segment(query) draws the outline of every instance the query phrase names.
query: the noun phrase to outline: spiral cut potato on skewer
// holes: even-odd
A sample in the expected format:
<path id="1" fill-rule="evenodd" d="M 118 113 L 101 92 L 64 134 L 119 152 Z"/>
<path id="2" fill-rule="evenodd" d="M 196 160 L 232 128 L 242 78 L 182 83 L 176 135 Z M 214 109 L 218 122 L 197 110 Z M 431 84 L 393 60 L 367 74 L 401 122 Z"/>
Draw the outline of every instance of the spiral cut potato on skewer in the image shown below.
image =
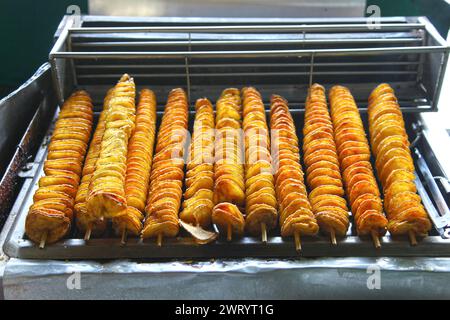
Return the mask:
<path id="1" fill-rule="evenodd" d="M 44 176 L 39 179 L 39 187 L 32 198 L 34 202 L 30 208 L 26 219 L 25 230 L 28 237 L 42 247 L 47 243 L 53 243 L 64 237 L 70 229 L 73 216 L 74 200 L 79 186 L 82 167 L 91 133 L 93 121 L 93 108 L 90 96 L 84 91 L 75 91 L 64 103 L 58 116 L 48 149 L 47 159 L 44 164 Z"/>
<path id="2" fill-rule="evenodd" d="M 99 219 L 112 218 L 125 213 L 126 208 L 125 187 L 126 165 L 129 139 L 134 129 L 135 115 L 135 85 L 133 79 L 126 74 L 121 77 L 121 78 L 113 90 L 105 120 L 105 130 L 101 142 L 100 153 L 95 165 L 95 169 L 89 187 L 89 193 L 87 199 L 87 213 L 92 216 L 92 220 Z"/>
<path id="3" fill-rule="evenodd" d="M 214 206 L 213 199 L 214 177 L 213 164 L 214 166 L 214 116 L 213 107 L 210 101 L 205 98 L 197 99 L 195 106 L 196 114 L 193 129 L 193 133 L 190 147 L 190 151 L 185 182 L 186 188 L 184 195 L 183 209 L 179 216 L 183 221 L 206 228 L 211 225 L 211 220 L 212 210 Z"/>
<path id="4" fill-rule="evenodd" d="M 148 191 L 152 161 L 156 127 L 156 97 L 153 91 L 144 88 L 140 93 L 139 101 L 136 113 L 135 124 L 135 129 L 129 141 L 127 159 L 127 166 L 125 184 L 125 192 L 127 208 L 125 213 L 117 217 L 113 218 L 113 226 L 117 233 L 126 236 L 126 232 L 136 236 L 139 235 L 142 229 L 142 224 Z"/>
<path id="5" fill-rule="evenodd" d="M 170 92 L 162 120 L 157 137 L 157 142 L 151 170 L 149 193 L 145 210 L 146 214 L 145 224 L 142 233 L 142 238 L 157 237 L 159 245 L 162 237 L 175 237 L 179 231 L 178 212 L 180 207 L 184 174 L 184 159 L 183 159 L 185 144 L 187 136 L 188 112 L 188 103 L 186 94 L 183 89 L 177 88 Z"/>
<path id="6" fill-rule="evenodd" d="M 310 189 L 309 198 L 315 215 L 321 230 L 331 235 L 333 243 L 335 240 L 334 235 L 344 236 L 348 229 L 349 223 L 348 210 L 345 198 L 336 145 L 334 141 L 334 131 L 326 100 L 325 90 L 321 85 L 313 84 L 309 90 L 305 106 L 305 113 L 303 133 L 304 137 L 303 143 L 304 161 L 306 168 L 307 183 Z"/>
<path id="7" fill-rule="evenodd" d="M 227 234 L 227 238 L 230 242 L 232 235 L 243 236 L 245 221 L 242 213 L 245 203 L 245 189 L 242 147 L 241 122 L 241 100 L 239 90 L 234 88 L 228 88 L 223 91 L 216 104 L 216 127 L 215 150 L 214 179 L 214 188 L 213 201 L 215 205 L 213 209 L 212 218 L 213 223 L 219 228 L 221 232 Z"/>
<path id="8" fill-rule="evenodd" d="M 264 106 L 260 93 L 254 88 L 250 87 L 242 88 L 243 115 L 244 119 L 243 122 L 245 153 L 246 208 L 245 227 L 248 232 L 253 235 L 262 234 L 263 241 L 266 241 L 266 230 L 270 230 L 276 227 L 278 218 L 276 194 L 275 193 L 270 150 L 270 141 Z"/>
<path id="9" fill-rule="evenodd" d="M 297 250 L 300 250 L 300 235 L 314 235 L 318 233 L 319 227 L 309 202 L 306 188 L 304 184 L 304 174 L 300 162 L 298 139 L 295 126 L 289 110 L 287 101 L 282 97 L 274 94 L 271 98 L 271 119 L 270 123 L 272 138 L 272 154 L 273 164 L 275 171 L 275 189 L 279 205 L 281 233 L 282 237 L 295 236 L 296 246 Z"/>
<path id="10" fill-rule="evenodd" d="M 383 187 L 384 199 L 384 207 L 389 220 L 388 225 L 389 232 L 394 235 L 400 235 L 405 234 L 425 236 L 431 228 L 431 222 L 422 204 L 415 185 L 414 164 L 410 153 L 408 136 L 406 132 L 402 113 L 393 89 L 387 84 L 381 84 L 372 91 L 369 98 L 368 114 L 369 118 L 369 127 L 372 150 L 376 160 L 375 164 L 377 171 L 378 177 Z"/>
<path id="11" fill-rule="evenodd" d="M 372 235 L 376 246 L 379 247 L 378 238 L 386 232 L 387 220 L 383 213 L 383 209 L 378 187 L 370 160 L 370 149 L 358 108 L 352 95 L 346 87 L 338 86 L 333 86 L 330 91 L 329 96 L 332 120 L 335 132 L 335 140 L 336 144 L 347 195 L 356 226 L 357 231 L 359 235 Z"/>
<path id="12" fill-rule="evenodd" d="M 108 110 L 111 97 L 113 93 L 113 88 L 107 92 L 107 94 L 104 99 L 104 106 L 99 118 L 86 158 L 83 169 L 81 182 L 75 200 L 75 214 L 77 229 L 84 233 L 85 233 L 85 240 L 89 239 L 91 234 L 100 235 L 105 231 L 108 222 L 104 219 L 95 218 L 88 214 L 86 199 L 88 195 L 89 186 L 91 182 L 93 173 L 95 169 L 95 165 L 99 156 L 100 152 L 101 143 L 105 129 L 105 121 Z"/>

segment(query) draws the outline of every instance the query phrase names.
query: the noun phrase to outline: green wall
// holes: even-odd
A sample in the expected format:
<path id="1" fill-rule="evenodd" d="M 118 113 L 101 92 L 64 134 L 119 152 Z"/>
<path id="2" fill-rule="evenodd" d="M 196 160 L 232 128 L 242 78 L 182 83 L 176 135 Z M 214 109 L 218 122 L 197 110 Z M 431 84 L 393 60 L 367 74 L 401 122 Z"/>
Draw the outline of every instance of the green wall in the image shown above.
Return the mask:
<path id="1" fill-rule="evenodd" d="M 0 0 L 0 39 L 2 39 L 2 44 L 0 48 L 0 93 L 5 94 L 9 91 L 15 88 L 29 78 L 39 66 L 48 60 L 48 54 L 51 48 L 54 34 L 62 17 L 66 12 L 66 8 L 72 4 L 78 5 L 85 14 L 87 11 L 87 0 Z"/>
<path id="2" fill-rule="evenodd" d="M 367 6 L 372 5 L 378 5 L 381 9 L 381 16 L 427 16 L 445 39 L 450 27 L 450 5 L 444 0 L 367 0 Z"/>

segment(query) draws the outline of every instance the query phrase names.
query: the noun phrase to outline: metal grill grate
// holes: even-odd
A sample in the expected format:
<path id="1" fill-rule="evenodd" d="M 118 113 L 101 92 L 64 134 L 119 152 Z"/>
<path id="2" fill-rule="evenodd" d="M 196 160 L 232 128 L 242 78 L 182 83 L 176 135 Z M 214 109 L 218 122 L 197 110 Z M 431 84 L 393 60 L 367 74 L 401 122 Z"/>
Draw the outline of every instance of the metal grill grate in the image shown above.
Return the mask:
<path id="1" fill-rule="evenodd" d="M 263 96 L 267 101 L 272 88 L 277 88 L 297 109 L 302 110 L 307 86 L 314 81 L 325 85 L 339 83 L 353 87 L 355 97 L 363 109 L 370 90 L 378 83 L 387 81 L 395 87 L 403 111 L 420 112 L 436 109 L 438 95 L 442 85 L 443 70 L 449 53 L 449 47 L 426 18 L 382 18 L 378 25 L 371 25 L 367 19 L 274 19 L 270 20 L 254 19 L 199 20 L 191 19 L 183 21 L 174 20 L 103 18 L 86 16 L 76 23 L 68 16 L 50 55 L 57 92 L 60 102 L 75 87 L 93 87 L 102 92 L 124 72 L 131 73 L 139 84 L 152 86 L 156 92 L 165 95 L 173 86 L 184 86 L 192 100 L 212 92 L 215 97 L 224 86 L 239 86 L 252 85 L 261 89 Z"/>

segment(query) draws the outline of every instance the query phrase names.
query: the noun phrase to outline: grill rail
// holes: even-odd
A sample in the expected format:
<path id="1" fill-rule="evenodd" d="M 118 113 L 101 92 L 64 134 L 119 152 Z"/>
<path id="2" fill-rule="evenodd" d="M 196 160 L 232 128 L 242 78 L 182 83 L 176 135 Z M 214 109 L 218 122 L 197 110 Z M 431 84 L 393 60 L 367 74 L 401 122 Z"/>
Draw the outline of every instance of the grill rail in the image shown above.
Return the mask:
<path id="1" fill-rule="evenodd" d="M 399 18 L 381 18 L 378 24 L 373 24 L 371 20 L 358 18 L 334 19 L 191 19 L 180 20 L 173 19 L 101 17 L 83 16 L 79 19 L 67 15 L 61 27 L 61 31 L 49 56 L 52 67 L 56 90 L 60 104 L 74 87 L 112 84 L 124 71 L 133 74 L 139 84 L 150 85 L 166 94 L 171 86 L 185 86 L 192 101 L 200 96 L 200 88 L 233 85 L 237 86 L 277 84 L 286 88 L 318 82 L 323 84 L 340 83 L 346 85 L 363 84 L 363 89 L 356 99 L 363 102 L 375 83 L 386 82 L 395 84 L 403 110 L 407 112 L 435 111 L 442 84 L 444 70 L 449 54 L 449 46 L 425 17 Z M 285 95 L 291 102 L 303 104 L 305 92 Z M 267 102 L 270 97 L 262 95 Z M 93 97 L 99 101 L 102 97 Z"/>

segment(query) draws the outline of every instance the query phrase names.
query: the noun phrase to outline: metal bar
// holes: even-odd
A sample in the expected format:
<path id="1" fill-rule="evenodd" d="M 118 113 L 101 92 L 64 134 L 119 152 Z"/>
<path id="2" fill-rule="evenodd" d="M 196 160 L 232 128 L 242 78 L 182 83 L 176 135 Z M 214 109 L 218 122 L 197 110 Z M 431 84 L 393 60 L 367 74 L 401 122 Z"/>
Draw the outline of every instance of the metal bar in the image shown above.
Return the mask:
<path id="1" fill-rule="evenodd" d="M 441 237 L 445 238 L 444 229 L 447 225 L 446 220 L 449 220 L 441 217 L 434 206 L 417 174 L 415 174 L 415 182 L 417 189 L 417 191 L 421 198 L 423 204 L 426 209 L 427 213 L 435 227 L 441 236 Z"/>
<path id="2" fill-rule="evenodd" d="M 228 73 L 190 73 L 190 77 L 220 77 L 224 76 L 229 77 L 230 75 L 237 76 L 286 76 L 305 75 L 309 75 L 311 81 L 313 69 L 312 64 L 309 72 L 234 72 L 232 71 Z M 316 72 L 315 75 L 382 75 L 386 74 L 397 75 L 415 75 L 417 71 L 325 71 L 321 72 Z M 149 73 L 143 74 L 135 74 L 134 76 L 139 78 L 146 77 L 186 77 L 186 73 L 157 73 L 153 74 Z M 88 74 L 84 75 L 78 75 L 79 79 L 85 79 L 118 78 L 122 74 Z M 185 69 L 189 65 L 184 65 Z"/>
<path id="3" fill-rule="evenodd" d="M 193 25 L 227 25 L 231 24 L 250 25 L 254 24 L 258 25 L 287 24 L 293 24 L 316 23 L 325 24 L 348 23 L 365 23 L 368 18 L 360 17 L 342 17 L 310 18 L 274 18 L 270 17 L 258 18 L 250 17 L 246 18 L 232 17 L 228 18 L 212 17 L 137 17 L 113 16 L 83 15 L 82 18 L 85 23 L 132 23 L 140 24 L 145 23 L 154 25 L 163 24 L 177 25 L 180 24 L 184 25 L 188 24 Z M 415 17 L 411 17 L 397 16 L 395 17 L 380 17 L 380 20 L 385 23 L 410 23 L 413 19 L 415 23 L 418 19 Z"/>
<path id="4" fill-rule="evenodd" d="M 432 101 L 434 106 L 433 107 L 433 111 L 437 111 L 439 100 L 440 95 L 442 88 L 446 71 L 449 59 L 449 50 L 447 50 L 447 51 L 443 53 L 443 55 L 441 59 L 441 62 L 439 66 L 438 77 L 434 91 Z"/>
<path id="5" fill-rule="evenodd" d="M 191 89 L 190 81 L 189 62 L 189 58 L 187 57 L 185 57 L 185 71 L 186 81 L 188 92 L 188 101 L 190 105 Z M 188 51 L 190 52 L 191 50 L 191 33 L 189 33 Z"/>
<path id="6" fill-rule="evenodd" d="M 364 39 L 358 38 L 360 39 L 313 39 L 305 40 L 301 39 L 295 40 L 278 40 L 274 39 L 268 40 L 219 40 L 215 41 L 207 40 L 195 40 L 191 42 L 191 46 L 212 45 L 251 45 L 260 44 L 264 45 L 283 44 L 295 44 L 302 43 L 306 44 L 311 43 L 311 44 L 354 43 L 407 43 L 420 42 L 424 39 L 420 38 L 370 38 Z M 72 43 L 74 47 L 105 47 L 109 46 L 114 47 L 120 47 L 127 46 L 131 47 L 136 46 L 184 46 L 189 44 L 189 41 L 179 40 L 172 41 L 121 41 L 113 42 L 115 41 L 76 42 Z"/>
<path id="7" fill-rule="evenodd" d="M 19 245 L 8 239 L 4 251 L 10 256 L 25 259 L 55 259 L 59 260 L 74 259 L 146 259 L 219 258 L 261 257 L 266 259 L 271 257 L 282 258 L 299 258 L 299 255 L 295 250 L 293 240 L 277 236 L 268 238 L 267 243 L 263 244 L 260 239 L 248 237 L 233 242 L 219 241 L 213 244 L 200 246 L 190 238 L 165 239 L 163 247 L 159 247 L 152 240 L 143 242 L 135 238 L 130 238 L 125 246 L 120 245 L 120 239 L 91 239 L 87 245 L 83 239 L 70 239 L 47 246 L 44 250 L 39 249 L 30 240 L 22 240 Z M 321 237 L 302 237 L 302 250 L 300 257 L 343 257 L 347 256 L 360 257 L 415 257 L 419 256 L 438 257 L 450 257 L 450 240 L 443 239 L 439 236 L 429 236 L 421 240 L 418 246 L 411 246 L 405 237 L 392 238 L 388 236 L 381 237 L 382 247 L 378 250 L 374 249 L 372 241 L 354 236 L 348 236 L 339 240 L 339 246 L 331 246 L 328 239 Z"/>
<path id="8" fill-rule="evenodd" d="M 60 36 L 59 36 L 50 52 L 49 57 L 49 61 L 51 65 L 52 74 L 53 82 L 59 105 L 62 105 L 64 100 L 64 95 L 62 91 L 62 85 L 60 81 L 59 74 L 57 70 L 56 59 L 54 56 L 55 53 L 60 51 L 63 46 L 66 42 L 69 36 L 68 29 L 70 24 L 73 23 L 73 17 L 68 15 L 65 25 L 62 30 Z"/>
<path id="9" fill-rule="evenodd" d="M 315 25 L 256 25 L 250 26 L 246 25 L 236 26 L 199 26 L 151 27 L 94 27 L 70 28 L 69 33 L 77 34 L 84 33 L 112 33 L 143 32 L 174 33 L 172 32 L 245 32 L 273 32 L 278 31 L 291 32 L 312 31 L 331 31 L 335 32 L 348 31 L 368 31 L 367 24 L 345 24 Z M 402 24 L 382 23 L 372 26 L 378 28 L 369 31 L 402 31 L 416 29 L 421 29 L 425 28 L 425 24 L 421 23 L 408 23 Z"/>
<path id="10" fill-rule="evenodd" d="M 185 51 L 175 52 L 157 52 L 153 51 L 131 52 L 58 52 L 51 54 L 51 57 L 60 58 L 94 59 L 105 58 L 128 59 L 157 58 L 183 58 L 188 57 L 217 58 L 221 57 L 225 58 L 230 57 L 236 58 L 265 57 L 278 57 L 282 56 L 287 57 L 309 56 L 313 54 L 317 56 L 351 56 L 373 54 L 391 54 L 414 53 L 446 52 L 448 48 L 439 46 L 430 46 L 426 47 L 418 47 L 366 48 L 344 49 L 318 49 L 296 50 L 282 50 L 228 51 L 207 51 L 189 52 Z"/>
<path id="11" fill-rule="evenodd" d="M 270 17 L 258 18 L 249 17 L 244 18 L 234 17 L 227 18 L 213 17 L 136 17 L 114 16 L 83 15 L 82 18 L 83 22 L 88 23 L 134 23 L 139 24 L 146 23 L 155 25 L 164 24 L 176 25 L 180 24 L 184 25 L 188 24 L 193 25 L 220 25 L 239 24 L 250 25 L 255 24 L 259 25 L 286 24 L 293 24 L 316 23 L 325 24 L 348 23 L 365 23 L 368 18 L 360 17 L 337 17 L 315 18 L 274 18 Z M 415 17 L 407 18 L 403 16 L 398 16 L 394 17 L 380 17 L 380 20 L 385 23 L 410 23 L 413 18 L 415 23 L 418 19 Z"/>
<path id="12" fill-rule="evenodd" d="M 62 47 L 66 42 L 67 36 L 68 38 L 69 32 L 68 34 L 67 23 L 66 25 L 59 36 L 51 50 L 49 55 L 51 59 L 52 54 L 53 54 L 60 51 Z M 68 20 L 70 20 L 69 17 Z"/>
<path id="13" fill-rule="evenodd" d="M 75 66 L 74 59 L 69 59 L 70 69 L 72 77 L 73 82 L 75 87 L 78 86 L 76 70 Z M 69 52 L 72 51 L 73 51 L 72 42 L 72 37 L 67 37 L 67 47 Z"/>
<path id="14" fill-rule="evenodd" d="M 309 80 L 309 85 L 311 88 L 313 79 L 314 65 L 314 54 L 312 54 L 311 57 L 310 63 Z"/>
<path id="15" fill-rule="evenodd" d="M 57 98 L 59 105 L 62 106 L 64 101 L 64 94 L 63 94 L 59 76 L 59 72 L 57 70 L 56 62 L 56 58 L 52 57 L 50 59 L 51 70 L 53 81 L 53 85 L 54 85 Z"/>
<path id="16" fill-rule="evenodd" d="M 425 58 L 425 54 L 420 54 L 418 58 L 419 62 L 417 76 L 417 80 L 416 78 L 417 83 L 421 83 L 421 82 L 423 78 L 423 74 Z M 427 34 L 425 31 L 422 40 L 422 46 L 426 46 L 427 42 Z M 421 32 L 423 32 L 422 30 Z"/>
<path id="17" fill-rule="evenodd" d="M 426 162 L 420 152 L 416 147 L 414 151 L 417 157 L 417 166 L 423 177 L 426 186 L 430 189 L 431 193 L 436 205 L 439 212 L 437 216 L 432 217 L 433 221 L 439 219 L 441 220 L 434 223 L 438 223 L 438 227 L 444 227 L 450 224 L 450 211 L 445 200 L 440 191 L 438 186 L 435 181 L 434 177 L 431 172 Z"/>
<path id="18" fill-rule="evenodd" d="M 233 67 L 299 67 L 306 67 L 310 66 L 310 63 L 235 63 L 220 64 L 214 63 L 212 64 L 206 63 L 204 64 L 190 64 L 190 68 L 210 68 Z M 85 70 L 92 69 L 118 69 L 126 68 L 141 69 L 146 69 L 150 68 L 154 69 L 169 68 L 184 68 L 184 64 L 144 64 L 146 65 L 128 64 L 107 65 L 99 64 L 85 64 L 83 65 L 76 65 L 76 68 Z M 324 67 L 371 66 L 407 66 L 420 64 L 418 61 L 405 62 L 401 61 L 395 61 L 391 62 L 358 62 L 324 63 L 316 62 L 315 67 Z"/>
<path id="19" fill-rule="evenodd" d="M 442 46 L 449 47 L 449 43 L 442 37 L 430 21 L 425 17 L 419 17 L 418 20 L 422 23 L 424 24 L 426 32 L 438 43 Z"/>

